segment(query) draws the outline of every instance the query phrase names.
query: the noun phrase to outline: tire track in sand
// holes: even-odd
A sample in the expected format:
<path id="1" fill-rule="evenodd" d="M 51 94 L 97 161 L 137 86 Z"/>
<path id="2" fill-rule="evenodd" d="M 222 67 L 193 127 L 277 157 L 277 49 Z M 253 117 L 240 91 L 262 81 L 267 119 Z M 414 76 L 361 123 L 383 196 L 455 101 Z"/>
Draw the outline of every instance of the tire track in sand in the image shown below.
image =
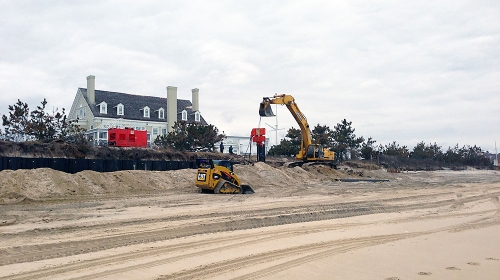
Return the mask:
<path id="1" fill-rule="evenodd" d="M 168 245 L 114 255 L 84 261 L 77 263 L 71 263 L 62 265 L 55 267 L 46 268 L 5 277 L 2 279 L 17 280 L 40 279 L 45 277 L 50 279 L 54 275 L 71 272 L 97 270 L 96 267 L 103 267 L 154 255 L 157 256 L 164 254 L 193 250 L 214 245 L 206 240 L 202 240 L 183 244 Z M 128 266 L 125 268 L 105 271 L 70 279 L 93 279 L 110 275 L 120 272 L 131 271 L 136 269 L 155 266 L 181 260 L 187 258 L 215 252 L 240 246 L 273 240 L 277 238 L 285 238 L 293 236 L 315 232 L 327 231 L 352 226 L 358 226 L 361 224 L 338 224 L 334 225 L 320 225 L 303 229 L 278 229 L 264 233 L 261 232 L 249 234 L 242 236 L 237 233 L 234 236 L 226 237 L 223 245 L 213 248 L 198 251 L 188 254 L 163 259 L 145 264 Z"/>
<path id="2" fill-rule="evenodd" d="M 159 241 L 200 234 L 228 231 L 247 229 L 306 222 L 335 219 L 363 215 L 394 212 L 447 206 L 457 204 L 455 199 L 447 199 L 442 201 L 424 202 L 407 205 L 391 205 L 375 204 L 371 202 L 359 202 L 311 206 L 305 206 L 294 209 L 295 213 L 287 214 L 283 213 L 288 207 L 264 210 L 236 217 L 230 213 L 225 217 L 210 223 L 173 228 L 166 228 L 128 233 L 86 240 L 72 241 L 34 245 L 20 246 L 2 249 L 2 253 L 0 257 L 0 266 L 10 264 L 43 260 L 94 252 L 115 248 Z M 461 199 L 465 202 L 471 202 L 491 197 L 491 194 L 484 194 Z M 197 215 L 190 217 L 198 219 Z"/>
<path id="3" fill-rule="evenodd" d="M 292 256 L 298 256 L 290 260 L 243 275 L 233 278 L 235 280 L 241 280 L 256 279 L 274 274 L 302 264 L 335 255 L 358 249 L 396 241 L 411 238 L 447 231 L 465 230 L 472 227 L 483 226 L 483 227 L 500 225 L 500 221 L 497 214 L 488 218 L 482 218 L 456 225 L 420 232 L 414 232 L 401 234 L 383 235 L 339 240 L 310 244 L 247 256 L 231 260 L 227 260 L 198 267 L 180 272 L 161 276 L 155 280 L 176 279 L 176 280 L 191 279 L 199 279 L 216 277 L 244 268 L 264 263 L 269 263 L 281 258 L 286 258 Z"/>

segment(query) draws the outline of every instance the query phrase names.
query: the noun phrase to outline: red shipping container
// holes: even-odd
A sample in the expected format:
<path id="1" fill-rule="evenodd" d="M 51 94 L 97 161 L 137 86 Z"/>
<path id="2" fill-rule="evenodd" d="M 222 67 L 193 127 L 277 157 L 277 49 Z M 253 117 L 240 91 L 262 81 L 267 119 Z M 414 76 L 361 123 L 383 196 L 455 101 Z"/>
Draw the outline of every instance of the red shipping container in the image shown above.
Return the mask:
<path id="1" fill-rule="evenodd" d="M 108 130 L 108 146 L 127 147 L 147 147 L 147 130 L 135 130 L 132 128 L 112 128 Z"/>

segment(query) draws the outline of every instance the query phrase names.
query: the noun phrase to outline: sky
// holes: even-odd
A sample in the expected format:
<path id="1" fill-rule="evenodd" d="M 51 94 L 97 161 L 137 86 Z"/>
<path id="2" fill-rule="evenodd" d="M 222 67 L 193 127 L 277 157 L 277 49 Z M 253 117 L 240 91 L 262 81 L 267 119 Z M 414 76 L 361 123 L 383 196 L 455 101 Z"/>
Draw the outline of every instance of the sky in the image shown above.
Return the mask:
<path id="1" fill-rule="evenodd" d="M 200 111 L 205 119 L 227 135 L 247 136 L 254 127 L 266 127 L 272 145 L 276 140 L 276 121 L 278 139 L 283 138 L 287 130 L 298 126 L 285 106 L 273 106 L 278 118 L 259 118 L 258 107 L 263 97 L 272 97 L 275 93 L 292 95 L 311 126 L 326 125 L 332 129 L 344 119 L 352 123 L 356 136 L 369 137 L 384 145 L 394 142 L 412 149 L 418 142 L 437 143 L 444 151 L 453 146 L 476 145 L 486 151 L 495 152 L 495 140 L 500 149 L 500 1 L 315 1 L 258 1 L 172 1 L 80 0 L 68 1 L 44 0 L 0 0 L 0 114 L 8 114 L 8 107 L 20 99 L 34 109 L 46 97 L 49 110 L 65 108 L 68 114 L 79 87 L 86 88 L 86 76 L 96 76 L 96 89 L 142 95 L 167 97 L 166 86 L 177 86 L 179 99 L 191 99 L 191 89 L 199 87 Z"/>

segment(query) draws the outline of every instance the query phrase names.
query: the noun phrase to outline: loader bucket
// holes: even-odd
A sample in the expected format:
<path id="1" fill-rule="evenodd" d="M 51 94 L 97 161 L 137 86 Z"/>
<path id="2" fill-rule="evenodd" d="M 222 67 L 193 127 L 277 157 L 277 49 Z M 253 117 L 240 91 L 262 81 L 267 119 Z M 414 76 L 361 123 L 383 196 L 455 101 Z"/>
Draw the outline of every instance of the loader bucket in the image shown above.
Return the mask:
<path id="1" fill-rule="evenodd" d="M 260 103 L 259 111 L 259 115 L 262 117 L 271 117 L 275 116 L 269 103 L 261 102 L 263 103 Z"/>
<path id="2" fill-rule="evenodd" d="M 248 185 L 244 185 L 240 186 L 242 187 L 242 194 L 254 194 L 254 190 Z"/>

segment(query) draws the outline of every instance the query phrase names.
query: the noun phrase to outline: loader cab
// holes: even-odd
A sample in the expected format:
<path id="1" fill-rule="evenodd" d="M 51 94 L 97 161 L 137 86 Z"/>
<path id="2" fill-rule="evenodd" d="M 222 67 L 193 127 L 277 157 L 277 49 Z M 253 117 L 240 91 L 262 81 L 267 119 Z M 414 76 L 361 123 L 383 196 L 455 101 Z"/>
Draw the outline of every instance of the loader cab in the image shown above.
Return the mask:
<path id="1" fill-rule="evenodd" d="M 219 166 L 221 166 L 225 167 L 231 171 L 232 172 L 234 172 L 233 167 L 233 162 L 226 160 L 213 160 L 213 163 Z"/>
<path id="2" fill-rule="evenodd" d="M 196 160 L 197 168 L 202 169 L 212 169 L 216 166 L 215 165 L 224 167 L 233 172 L 233 165 L 234 163 L 228 160 L 221 160 L 203 159 L 198 159 Z"/>
<path id="3" fill-rule="evenodd" d="M 209 159 L 196 159 L 197 168 L 211 169 L 214 168 L 214 164 L 213 160 Z"/>

